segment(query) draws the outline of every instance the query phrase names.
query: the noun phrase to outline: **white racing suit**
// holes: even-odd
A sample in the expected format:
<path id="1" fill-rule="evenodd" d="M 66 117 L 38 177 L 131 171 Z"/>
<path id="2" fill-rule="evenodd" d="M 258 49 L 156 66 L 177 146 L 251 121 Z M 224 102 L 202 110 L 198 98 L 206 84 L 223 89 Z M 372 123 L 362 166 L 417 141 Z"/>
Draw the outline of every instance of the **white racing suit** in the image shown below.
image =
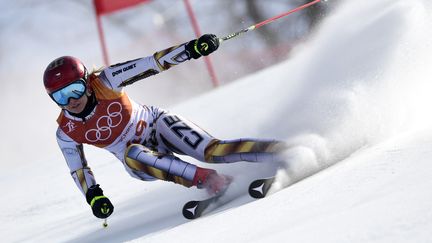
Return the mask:
<path id="1" fill-rule="evenodd" d="M 188 120 L 159 108 L 141 105 L 131 100 L 123 90 L 124 86 L 139 80 L 158 73 L 187 60 L 184 44 L 158 52 L 151 56 L 111 66 L 89 76 L 88 83 L 98 102 L 92 112 L 83 119 L 73 116 L 63 109 L 58 119 L 57 141 L 68 165 L 72 176 L 81 192 L 85 195 L 89 187 L 97 183 L 84 155 L 83 144 L 89 144 L 106 149 L 116 156 L 123 163 L 129 175 L 142 180 L 149 180 L 160 179 L 174 182 L 189 187 L 193 185 L 193 180 L 197 167 L 174 156 L 173 153 L 188 155 L 198 160 L 213 163 L 227 163 L 239 161 L 272 161 L 277 160 L 277 153 L 283 149 L 284 144 L 273 140 L 241 139 L 229 141 L 216 139 Z"/>

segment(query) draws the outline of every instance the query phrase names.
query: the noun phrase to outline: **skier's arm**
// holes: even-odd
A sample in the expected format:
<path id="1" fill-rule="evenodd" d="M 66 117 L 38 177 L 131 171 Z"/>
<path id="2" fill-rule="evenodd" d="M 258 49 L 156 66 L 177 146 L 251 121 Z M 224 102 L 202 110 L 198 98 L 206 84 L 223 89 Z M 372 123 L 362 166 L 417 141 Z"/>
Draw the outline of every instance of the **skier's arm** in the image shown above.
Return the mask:
<path id="1" fill-rule="evenodd" d="M 88 167 L 86 159 L 84 153 L 82 144 L 79 144 L 74 141 L 68 136 L 59 128 L 57 131 L 57 141 L 65 159 L 70 171 L 71 175 L 79 189 L 83 193 L 84 197 L 91 186 L 96 185 L 96 182 L 90 167 Z"/>
<path id="2" fill-rule="evenodd" d="M 159 73 L 188 60 L 193 58 L 196 59 L 202 56 L 208 55 L 216 50 L 219 45 L 219 40 L 215 35 L 207 34 L 197 39 L 192 40 L 186 43 L 168 48 L 164 50 L 154 53 L 154 55 L 129 61 L 124 63 L 116 64 L 104 69 L 101 73 L 102 80 L 103 80 L 113 89 L 120 89 L 137 81 Z"/>
<path id="3" fill-rule="evenodd" d="M 82 144 L 79 144 L 74 141 L 59 128 L 57 131 L 57 141 L 66 161 L 72 176 L 76 184 L 85 197 L 87 202 L 91 207 L 94 215 L 99 218 L 107 218 L 113 213 L 114 208 L 109 199 L 103 195 L 103 191 L 96 182 L 90 167 L 88 167 L 87 162 L 85 158 Z"/>

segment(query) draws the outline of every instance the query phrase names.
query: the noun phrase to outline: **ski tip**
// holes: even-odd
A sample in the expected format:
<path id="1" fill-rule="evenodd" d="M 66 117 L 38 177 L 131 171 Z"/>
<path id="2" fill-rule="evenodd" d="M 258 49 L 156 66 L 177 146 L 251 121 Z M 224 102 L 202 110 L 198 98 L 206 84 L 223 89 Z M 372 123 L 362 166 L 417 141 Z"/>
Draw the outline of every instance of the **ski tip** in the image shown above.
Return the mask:
<path id="1" fill-rule="evenodd" d="M 183 207 L 182 213 L 185 218 L 190 220 L 195 219 L 199 217 L 201 213 L 197 210 L 199 205 L 199 201 L 188 201 Z"/>
<path id="2" fill-rule="evenodd" d="M 219 199 L 220 195 L 218 196 L 214 196 L 207 199 L 202 200 L 198 201 L 190 201 L 186 203 L 183 207 L 182 213 L 185 218 L 188 219 L 195 219 L 201 217 L 201 216 L 211 204 L 215 202 Z"/>
<path id="3" fill-rule="evenodd" d="M 275 177 L 269 177 L 271 178 L 260 179 L 253 181 L 250 185 L 248 191 L 249 191 L 249 195 L 254 198 L 259 199 L 266 197 L 267 194 L 271 186 L 275 179 Z"/>

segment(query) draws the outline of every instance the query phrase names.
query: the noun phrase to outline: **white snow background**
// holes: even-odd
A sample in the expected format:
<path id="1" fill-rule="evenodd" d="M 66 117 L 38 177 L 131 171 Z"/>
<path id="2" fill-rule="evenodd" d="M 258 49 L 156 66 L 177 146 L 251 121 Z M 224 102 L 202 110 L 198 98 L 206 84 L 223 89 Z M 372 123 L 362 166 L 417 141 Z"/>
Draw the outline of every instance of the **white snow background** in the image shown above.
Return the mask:
<path id="1" fill-rule="evenodd" d="M 22 164 L 1 172 L 0 234 L 4 242 L 235 242 L 432 242 L 432 165 L 431 66 L 432 34 L 430 14 L 432 7 L 429 0 L 365 0 L 361 1 L 345 1 L 324 23 L 312 39 L 296 50 L 295 54 L 285 62 L 169 109 L 190 119 L 215 136 L 221 138 L 255 137 L 284 139 L 292 146 L 286 153 L 286 163 L 277 172 L 279 190 L 263 200 L 253 200 L 246 194 L 247 186 L 253 179 L 274 174 L 277 164 L 262 164 L 240 163 L 225 165 L 208 165 L 236 178 L 234 183 L 227 193 L 225 205 L 211 214 L 194 221 L 185 220 L 181 214 L 182 204 L 191 199 L 204 198 L 204 192 L 164 182 L 142 182 L 129 177 L 120 163 L 105 151 L 88 149 L 87 157 L 98 181 L 115 206 L 115 211 L 108 221 L 108 228 L 102 228 L 102 221 L 92 215 L 89 207 L 71 179 L 67 167 L 59 153 L 47 154 L 46 159 Z M 228 42 L 221 45 L 221 53 Z M 184 158 L 203 166 L 207 165 Z"/>

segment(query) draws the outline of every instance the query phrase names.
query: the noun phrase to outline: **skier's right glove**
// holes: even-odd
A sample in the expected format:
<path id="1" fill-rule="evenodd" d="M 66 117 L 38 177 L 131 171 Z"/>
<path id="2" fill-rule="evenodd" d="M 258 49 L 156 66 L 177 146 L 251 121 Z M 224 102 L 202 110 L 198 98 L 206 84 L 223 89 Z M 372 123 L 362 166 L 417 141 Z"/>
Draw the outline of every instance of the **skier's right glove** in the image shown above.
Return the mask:
<path id="1" fill-rule="evenodd" d="M 219 39 L 216 35 L 212 34 L 205 34 L 203 35 L 197 39 L 192 40 L 186 44 L 185 48 L 189 55 L 189 58 L 192 58 L 197 59 L 202 56 L 206 56 L 217 50 L 219 46 Z"/>
<path id="2" fill-rule="evenodd" d="M 114 207 L 110 201 L 107 197 L 103 195 L 103 190 L 99 187 L 99 183 L 95 185 L 91 186 L 88 190 L 86 194 L 86 199 L 88 203 L 91 207 L 94 215 L 98 218 L 99 218 L 103 219 L 108 217 L 113 213 L 114 209 Z"/>

